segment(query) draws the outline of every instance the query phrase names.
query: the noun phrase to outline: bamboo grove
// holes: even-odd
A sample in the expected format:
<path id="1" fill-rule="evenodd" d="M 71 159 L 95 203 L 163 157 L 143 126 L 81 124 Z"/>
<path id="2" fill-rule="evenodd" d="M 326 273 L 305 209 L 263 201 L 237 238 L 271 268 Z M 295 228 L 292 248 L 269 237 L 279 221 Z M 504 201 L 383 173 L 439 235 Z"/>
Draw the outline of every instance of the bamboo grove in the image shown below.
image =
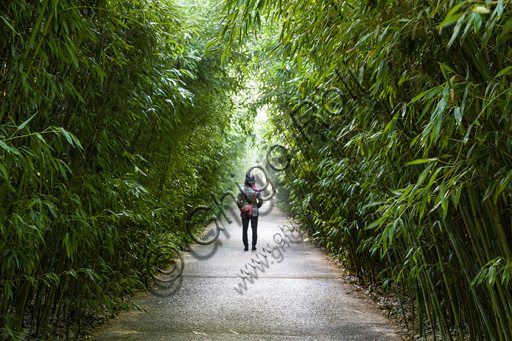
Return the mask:
<path id="1" fill-rule="evenodd" d="M 97 316 L 112 314 L 128 306 L 123 299 L 148 285 L 150 276 L 144 268 L 145 254 L 159 245 L 184 246 L 188 241 L 181 223 L 188 207 L 200 203 L 213 191 L 222 191 L 222 179 L 237 159 L 247 137 L 240 132 L 249 109 L 231 99 L 244 85 L 244 77 L 234 68 L 220 68 L 221 50 L 203 56 L 205 43 L 217 35 L 209 9 L 213 4 L 207 2 L 187 8 L 166 1 L 50 0 L 13 0 L 0 2 L 0 253 L 0 335 L 6 338 L 28 339 L 75 338 L 86 330 Z"/>
<path id="2" fill-rule="evenodd" d="M 269 139 L 285 143 L 294 160 L 285 181 L 290 190 L 294 208 L 311 218 L 310 234 L 356 271 L 361 281 L 394 289 L 400 295 L 402 304 L 414 308 L 420 336 L 447 339 L 512 340 L 512 247 L 511 183 L 512 177 L 511 95 L 512 65 L 511 39 L 512 19 L 510 1 L 416 0 L 412 1 L 376 0 L 361 2 L 349 0 L 306 0 L 302 1 L 226 0 L 225 5 L 225 26 L 219 40 L 231 43 L 246 36 L 257 36 L 268 59 L 259 58 L 267 92 L 262 100 L 269 108 L 273 129 Z"/>

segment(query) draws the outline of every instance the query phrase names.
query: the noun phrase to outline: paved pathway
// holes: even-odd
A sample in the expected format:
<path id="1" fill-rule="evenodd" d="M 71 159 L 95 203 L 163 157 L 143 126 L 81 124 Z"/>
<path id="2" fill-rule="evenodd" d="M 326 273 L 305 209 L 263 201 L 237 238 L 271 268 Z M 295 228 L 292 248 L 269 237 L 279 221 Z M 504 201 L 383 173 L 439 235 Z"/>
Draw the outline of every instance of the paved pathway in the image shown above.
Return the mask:
<path id="1" fill-rule="evenodd" d="M 265 215 L 259 218 L 259 235 L 258 250 L 244 252 L 241 240 L 241 226 L 239 218 L 232 225 L 225 224 L 227 232 L 222 232 L 216 244 L 207 246 L 192 245 L 190 252 L 184 254 L 185 269 L 181 278 L 170 284 L 158 286 L 149 293 L 136 295 L 133 300 L 147 312 L 134 311 L 122 314 L 96 331 L 93 337 L 98 340 L 399 340 L 387 319 L 377 312 L 364 296 L 359 294 L 340 280 L 338 270 L 319 249 L 307 242 L 301 241 L 297 233 L 291 234 L 285 227 L 282 231 L 279 226 L 290 225 L 286 216 L 275 207 L 267 206 Z M 242 281 L 241 268 L 251 277 Z"/>

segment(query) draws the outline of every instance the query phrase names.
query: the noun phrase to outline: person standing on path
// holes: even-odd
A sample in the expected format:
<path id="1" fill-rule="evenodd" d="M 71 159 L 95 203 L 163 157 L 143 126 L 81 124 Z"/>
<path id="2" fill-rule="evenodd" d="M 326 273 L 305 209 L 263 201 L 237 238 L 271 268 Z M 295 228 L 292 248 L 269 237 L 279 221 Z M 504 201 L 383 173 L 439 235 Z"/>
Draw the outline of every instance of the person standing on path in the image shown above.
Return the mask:
<path id="1" fill-rule="evenodd" d="M 252 250 L 256 250 L 257 238 L 257 229 L 259 212 L 259 208 L 262 206 L 263 202 L 261 198 L 261 190 L 255 186 L 255 178 L 253 174 L 249 173 L 245 177 L 244 185 L 239 188 L 239 192 L 237 198 L 237 204 L 239 208 L 248 206 L 252 206 L 252 215 L 246 217 L 241 213 L 243 230 L 242 232 L 242 236 L 244 247 L 244 251 L 248 251 L 248 228 L 249 222 L 251 223 L 252 235 Z"/>

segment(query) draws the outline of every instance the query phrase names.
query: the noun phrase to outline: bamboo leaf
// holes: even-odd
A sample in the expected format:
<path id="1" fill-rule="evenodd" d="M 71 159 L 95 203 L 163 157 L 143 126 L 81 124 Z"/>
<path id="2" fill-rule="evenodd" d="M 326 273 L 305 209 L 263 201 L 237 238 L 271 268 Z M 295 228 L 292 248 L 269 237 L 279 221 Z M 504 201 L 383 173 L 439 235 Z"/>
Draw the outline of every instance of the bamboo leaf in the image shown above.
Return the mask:
<path id="1" fill-rule="evenodd" d="M 456 120 L 457 124 L 461 125 L 462 121 L 462 116 L 461 109 L 460 107 L 456 107 L 455 109 L 454 107 L 454 116 Z"/>
<path id="2" fill-rule="evenodd" d="M 498 73 L 494 78 L 498 78 L 503 76 L 512 74 L 512 66 L 508 66 L 510 67 L 507 67 L 503 69 L 499 72 Z"/>
<path id="3" fill-rule="evenodd" d="M 501 17 L 503 13 L 504 5 L 504 0 L 498 0 L 498 4 L 497 5 L 496 10 L 498 14 L 498 17 Z"/>
<path id="4" fill-rule="evenodd" d="M 5 142 L 0 140 L 0 147 L 1 147 L 8 152 L 16 155 L 20 155 L 20 153 L 17 149 L 7 145 Z"/>
<path id="5" fill-rule="evenodd" d="M 27 120 L 21 124 L 18 128 L 18 130 L 21 130 L 38 114 L 36 113 L 34 114 Z"/>
<path id="6" fill-rule="evenodd" d="M 83 149 L 83 147 L 81 145 L 79 140 L 72 134 L 66 131 L 64 128 L 61 127 L 57 128 L 57 129 L 61 131 L 65 137 L 68 142 L 69 143 L 73 146 L 77 146 L 81 149 Z"/>
<path id="7" fill-rule="evenodd" d="M 429 158 L 427 159 L 417 159 L 408 163 L 405 164 L 408 165 L 412 165 L 421 164 L 429 162 L 436 161 L 439 159 L 437 158 Z"/>
<path id="8" fill-rule="evenodd" d="M 4 179 L 8 180 L 9 179 L 9 175 L 6 168 L 4 164 L 0 163 L 0 170 L 4 178 Z"/>
<path id="9" fill-rule="evenodd" d="M 5 16 L 1 15 L 0 14 L 0 18 L 2 18 L 2 19 L 9 28 L 13 31 L 13 35 L 16 34 L 16 35 L 20 35 L 14 28 L 6 18 Z"/>
<path id="10" fill-rule="evenodd" d="M 451 72 L 452 74 L 456 74 L 456 72 L 451 68 L 447 65 L 443 63 L 439 62 L 438 63 L 442 70 Z"/>
<path id="11" fill-rule="evenodd" d="M 463 14 L 456 14 L 456 13 L 464 3 L 463 2 L 454 6 L 447 14 L 445 18 L 441 24 L 438 26 L 441 28 L 445 27 L 453 23 L 458 20 L 461 16 Z"/>
<path id="12" fill-rule="evenodd" d="M 458 18 L 451 37 L 447 45 L 448 48 L 450 48 L 457 38 L 459 34 L 463 23 L 466 17 L 465 13 Z"/>
<path id="13" fill-rule="evenodd" d="M 494 196 L 494 203 L 496 203 L 500 194 L 505 190 L 511 181 L 512 179 L 512 171 L 511 171 L 501 180 L 498 188 Z"/>

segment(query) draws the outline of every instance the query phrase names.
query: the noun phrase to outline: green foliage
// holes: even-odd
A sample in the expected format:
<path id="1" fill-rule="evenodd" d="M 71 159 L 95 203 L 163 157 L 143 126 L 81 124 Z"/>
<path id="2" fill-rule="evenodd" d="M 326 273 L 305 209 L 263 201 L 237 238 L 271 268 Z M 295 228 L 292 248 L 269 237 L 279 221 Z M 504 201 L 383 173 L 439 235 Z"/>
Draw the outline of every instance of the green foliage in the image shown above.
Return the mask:
<path id="1" fill-rule="evenodd" d="M 471 337 L 475 339 L 512 339 L 512 298 L 509 278 L 512 232 L 510 209 L 512 169 L 511 67 L 510 31 L 512 24 L 508 1 L 414 1 L 408 2 L 376 0 L 363 3 L 352 1 L 241 1 L 227 0 L 225 26 L 220 40 L 228 41 L 249 35 L 265 20 L 281 28 L 262 39 L 262 50 L 277 57 L 266 65 L 266 102 L 271 109 L 274 138 L 284 142 L 294 158 L 287 180 L 294 207 L 309 213 L 311 234 L 344 258 L 346 265 L 354 268 L 362 280 L 374 283 L 392 283 L 398 292 L 414 298 L 422 337 L 428 331 L 445 339 Z"/>
<path id="2" fill-rule="evenodd" d="M 92 317 L 105 311 L 111 314 L 128 307 L 122 299 L 136 290 L 148 286 L 150 275 L 144 271 L 145 256 L 158 245 L 184 246 L 188 241 L 182 222 L 189 206 L 207 201 L 210 193 L 225 188 L 222 180 L 237 161 L 245 141 L 236 124 L 245 108 L 231 98 L 244 87 L 244 74 L 228 67 L 220 68 L 221 51 L 202 56 L 207 41 L 218 33 L 209 30 L 205 22 L 194 20 L 195 12 L 188 13 L 167 1 L 46 0 L 42 1 L 14 0 L 0 3 L 0 187 L 0 250 L 2 257 L 0 272 L 0 323 L 2 336 L 36 338 L 75 337 L 87 327 Z"/>

